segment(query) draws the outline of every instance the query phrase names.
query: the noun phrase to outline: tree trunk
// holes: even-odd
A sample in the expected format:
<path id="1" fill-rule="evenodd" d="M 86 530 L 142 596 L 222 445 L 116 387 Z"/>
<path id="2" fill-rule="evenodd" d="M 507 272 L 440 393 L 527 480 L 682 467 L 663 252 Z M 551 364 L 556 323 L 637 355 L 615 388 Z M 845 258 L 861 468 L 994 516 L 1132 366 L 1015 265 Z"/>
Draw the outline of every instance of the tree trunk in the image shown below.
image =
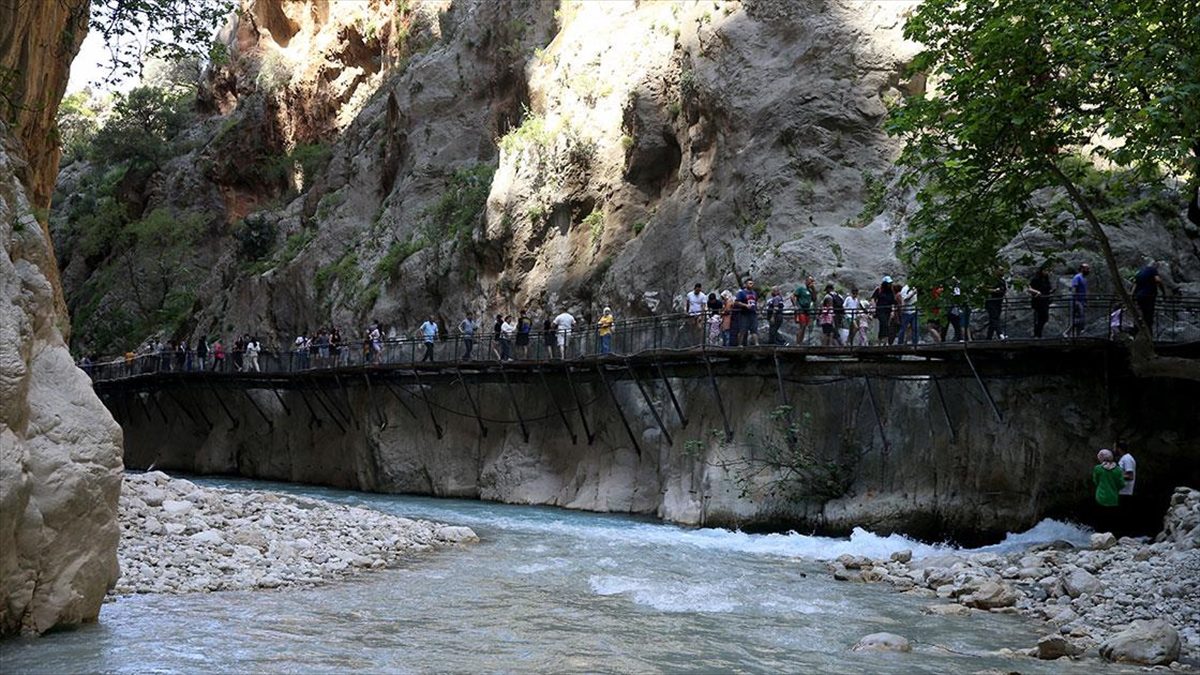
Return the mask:
<path id="1" fill-rule="evenodd" d="M 1138 330 L 1132 342 L 1128 343 L 1131 370 L 1136 377 L 1165 377 L 1200 381 L 1200 362 L 1192 359 L 1158 356 L 1154 350 L 1153 339 L 1122 277 L 1109 240 L 1101 224 L 1089 204 L 1068 176 L 1052 160 L 1047 162 L 1051 172 L 1068 193 L 1071 199 L 1079 208 L 1090 226 L 1094 238 L 1099 245 L 1109 273 L 1125 311 L 1130 312 L 1134 318 Z"/>

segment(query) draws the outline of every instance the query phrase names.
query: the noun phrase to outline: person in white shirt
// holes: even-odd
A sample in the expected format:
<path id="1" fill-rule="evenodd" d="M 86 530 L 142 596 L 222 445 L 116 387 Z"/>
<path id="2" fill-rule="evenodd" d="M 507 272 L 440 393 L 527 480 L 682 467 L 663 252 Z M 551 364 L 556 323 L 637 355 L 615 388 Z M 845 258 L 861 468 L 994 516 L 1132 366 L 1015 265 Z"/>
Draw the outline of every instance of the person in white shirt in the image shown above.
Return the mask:
<path id="1" fill-rule="evenodd" d="M 575 319 L 568 311 L 563 311 L 554 319 L 553 324 L 555 326 L 557 335 L 557 344 L 559 349 L 560 357 L 565 360 L 567 347 L 575 321 Z"/>
<path id="2" fill-rule="evenodd" d="M 1133 496 L 1134 492 L 1136 476 L 1136 461 L 1128 449 L 1128 444 L 1122 440 L 1116 443 L 1119 456 L 1118 464 L 1124 474 L 1125 484 L 1118 494 L 1122 497 L 1129 496 Z"/>
<path id="3" fill-rule="evenodd" d="M 511 348 L 513 336 L 516 330 L 516 325 L 513 321 L 513 317 L 510 315 L 504 318 L 501 324 L 499 345 L 500 349 L 500 359 L 503 361 L 512 360 L 512 350 Z"/>
<path id="4" fill-rule="evenodd" d="M 900 324 L 898 344 L 904 344 L 909 329 L 911 329 L 911 343 L 916 346 L 919 342 L 917 305 L 918 299 L 918 291 L 916 286 L 910 282 L 904 285 L 901 291 L 899 299 L 900 303 Z"/>
<path id="5" fill-rule="evenodd" d="M 703 315 L 707 305 L 707 296 L 702 289 L 702 284 L 696 283 L 692 291 L 686 295 L 686 305 L 687 313 L 690 319 L 689 324 L 692 335 L 692 346 L 699 345 L 703 337 L 705 324 Z"/>
<path id="6" fill-rule="evenodd" d="M 423 339 L 424 351 L 422 362 L 426 361 L 430 362 L 434 362 L 434 345 L 438 335 L 439 329 L 435 315 L 431 315 L 420 327 L 419 329 Z"/>
<path id="7" fill-rule="evenodd" d="M 246 367 L 246 371 L 261 372 L 258 361 L 258 357 L 262 347 L 256 338 L 252 338 L 247 344 L 245 348 Z"/>
<path id="8" fill-rule="evenodd" d="M 852 287 L 850 293 L 844 299 L 842 304 L 845 318 L 850 335 L 850 339 L 846 342 L 851 346 L 861 344 L 857 339 L 859 335 L 858 327 L 859 323 L 859 315 L 862 308 L 862 302 L 858 296 L 859 291 L 857 287 Z M 865 343 L 865 334 L 862 341 Z"/>
<path id="9" fill-rule="evenodd" d="M 309 339 L 304 335 L 299 335 L 295 338 L 294 345 L 294 367 L 299 370 L 303 370 L 308 368 L 309 344 Z"/>

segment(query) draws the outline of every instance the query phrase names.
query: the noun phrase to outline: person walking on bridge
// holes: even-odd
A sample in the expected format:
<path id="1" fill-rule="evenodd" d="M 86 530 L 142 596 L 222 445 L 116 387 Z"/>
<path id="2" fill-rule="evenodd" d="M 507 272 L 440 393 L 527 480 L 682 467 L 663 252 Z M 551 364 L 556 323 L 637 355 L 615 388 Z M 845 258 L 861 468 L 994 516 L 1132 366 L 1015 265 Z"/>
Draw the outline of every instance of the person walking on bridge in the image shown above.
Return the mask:
<path id="1" fill-rule="evenodd" d="M 219 337 L 213 344 L 213 361 L 212 370 L 215 372 L 224 372 L 226 355 L 224 346 Z"/>
<path id="2" fill-rule="evenodd" d="M 739 323 L 735 341 L 736 346 L 758 345 L 757 330 L 757 317 L 758 305 L 754 279 L 748 277 L 743 284 L 743 289 L 736 294 L 734 305 L 740 315 Z"/>
<path id="3" fill-rule="evenodd" d="M 207 370 L 208 344 L 206 335 L 201 335 L 197 341 L 196 348 L 197 370 L 203 372 Z"/>
<path id="4" fill-rule="evenodd" d="M 807 276 L 805 282 L 796 288 L 792 295 L 792 303 L 795 310 L 795 319 L 797 326 L 796 346 L 804 345 L 807 335 L 808 328 L 811 322 L 816 298 L 815 280 L 811 276 Z"/>
<path id="5" fill-rule="evenodd" d="M 256 337 L 248 339 L 245 346 L 245 372 L 261 372 L 259 364 L 259 355 L 261 351 L 261 345 Z"/>
<path id="6" fill-rule="evenodd" d="M 1048 320 L 1052 290 L 1052 286 L 1046 265 L 1042 265 L 1029 281 L 1028 290 L 1034 315 L 1033 338 L 1042 338 L 1044 327 Z"/>
<path id="7" fill-rule="evenodd" d="M 382 355 L 382 332 L 378 323 L 373 322 L 368 335 L 370 342 L 371 355 L 370 359 L 372 363 L 379 363 Z"/>
<path id="8" fill-rule="evenodd" d="M 911 342 L 913 346 L 919 345 L 918 296 L 918 290 L 915 284 L 910 281 L 902 287 L 898 300 L 900 315 L 900 324 L 898 341 L 902 346 L 911 330 Z"/>
<path id="9" fill-rule="evenodd" d="M 464 347 L 462 359 L 468 361 L 472 360 L 472 354 L 476 331 L 478 330 L 478 325 L 471 312 L 467 312 L 465 317 L 458 327 L 459 335 L 461 336 Z"/>
<path id="10" fill-rule="evenodd" d="M 987 332 L 986 339 L 990 340 L 996 338 L 1004 341 L 1007 337 L 1004 332 L 1003 311 L 1004 300 L 1007 293 L 1007 284 L 1001 271 L 997 269 L 995 273 L 995 279 L 988 291 L 989 295 L 985 302 L 985 307 L 988 317 Z"/>
<path id="11" fill-rule="evenodd" d="M 615 318 L 610 307 L 604 307 L 602 314 L 597 323 L 597 332 L 599 339 L 599 348 L 602 355 L 610 354 L 612 350 L 612 340 Z"/>
<path id="12" fill-rule="evenodd" d="M 766 316 L 769 327 L 769 331 L 768 344 L 772 346 L 786 346 L 787 342 L 780 333 L 784 318 L 784 313 L 785 303 L 780 288 L 777 286 L 771 290 L 771 295 L 769 299 L 766 303 Z"/>
<path id="13" fill-rule="evenodd" d="M 501 361 L 508 361 L 512 360 L 512 341 L 516 328 L 511 315 L 504 317 L 501 323 L 498 343 L 499 347 L 499 356 Z"/>
<path id="14" fill-rule="evenodd" d="M 564 360 L 567 358 L 567 353 L 573 327 L 576 321 L 569 311 L 565 310 L 554 319 L 553 324 L 555 326 L 557 337 L 557 344 L 559 352 L 559 357 Z"/>
<path id="15" fill-rule="evenodd" d="M 516 336 L 515 343 L 520 353 L 520 358 L 528 360 L 529 356 L 529 347 L 531 339 L 533 320 L 528 316 L 527 310 L 521 309 L 516 324 Z"/>
<path id="16" fill-rule="evenodd" d="M 879 345 L 890 345 L 895 335 L 891 332 L 891 321 L 896 301 L 896 297 L 891 276 L 885 274 L 880 284 L 874 291 L 870 299 L 875 309 L 876 317 L 879 323 L 878 336 Z"/>
<path id="17" fill-rule="evenodd" d="M 869 324 L 869 316 L 865 310 L 863 301 L 859 297 L 859 290 L 855 285 L 850 291 L 848 296 L 843 300 L 843 307 L 848 323 L 849 337 L 847 341 L 847 346 L 864 346 L 868 345 L 867 332 Z"/>
<path id="18" fill-rule="evenodd" d="M 434 344 L 439 331 L 435 315 L 430 315 L 428 319 L 419 327 L 423 338 L 424 354 L 421 360 L 423 362 L 434 362 Z"/>
<path id="19" fill-rule="evenodd" d="M 1141 268 L 1136 274 L 1133 280 L 1132 294 L 1144 323 L 1152 340 L 1155 314 L 1156 297 L 1160 291 L 1165 295 L 1165 287 L 1161 278 L 1157 265 L 1152 261 Z"/>
<path id="20" fill-rule="evenodd" d="M 688 325 L 693 337 L 691 346 L 698 346 L 703 338 L 703 334 L 705 327 L 705 310 L 708 296 L 702 291 L 702 284 L 696 283 L 692 291 L 686 295 L 685 301 L 687 314 L 689 318 Z"/>
<path id="21" fill-rule="evenodd" d="M 1071 322 L 1069 330 L 1065 337 L 1077 338 L 1083 334 L 1086 324 L 1086 310 L 1088 290 L 1087 278 L 1090 273 L 1090 267 L 1086 262 L 1078 267 L 1078 272 L 1073 278 L 1071 284 Z"/>
<path id="22" fill-rule="evenodd" d="M 543 321 L 542 330 L 542 341 L 545 351 L 545 358 L 551 361 L 554 357 L 555 327 L 553 319 L 550 316 L 549 308 L 547 308 L 547 313 Z"/>

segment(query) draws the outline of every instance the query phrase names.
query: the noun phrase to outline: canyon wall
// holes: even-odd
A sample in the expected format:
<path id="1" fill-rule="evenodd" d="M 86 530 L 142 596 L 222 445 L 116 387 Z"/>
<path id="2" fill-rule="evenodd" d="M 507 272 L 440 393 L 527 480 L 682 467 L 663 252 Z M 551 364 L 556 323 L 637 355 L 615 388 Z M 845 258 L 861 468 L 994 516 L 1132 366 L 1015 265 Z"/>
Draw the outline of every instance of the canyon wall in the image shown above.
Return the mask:
<path id="1" fill-rule="evenodd" d="M 996 418 L 973 377 L 870 379 L 874 404 L 861 377 L 802 378 L 784 370 L 791 417 L 783 413 L 775 377 L 719 377 L 720 392 L 735 436 L 726 443 L 721 412 L 707 379 L 672 378 L 672 386 L 688 423 L 683 427 L 661 382 L 648 371 L 641 377 L 666 434 L 631 380 L 612 382 L 636 445 L 602 383 L 576 372 L 574 394 L 560 373 L 511 386 L 530 437 L 525 437 L 505 384 L 470 384 L 470 399 L 456 382 L 387 388 L 377 377 L 371 386 L 343 379 L 344 387 L 317 392 L 189 388 L 122 396 L 115 390 L 105 398 L 126 429 L 126 463 L 133 467 L 293 481 L 372 491 L 457 497 L 651 515 L 685 524 L 847 533 L 854 527 L 976 542 L 1026 528 L 1045 515 L 1080 516 L 1091 502 L 1090 474 L 1096 451 L 1120 435 L 1129 439 L 1139 462 L 1138 488 L 1153 520 L 1175 484 L 1196 483 L 1200 474 L 1190 459 L 1200 447 L 1200 423 L 1173 402 L 1199 393 L 1191 383 L 1136 380 L 1094 367 L 1091 373 L 987 378 L 1003 421 Z M 594 442 L 589 444 L 574 400 L 581 401 Z M 444 432 L 439 439 L 423 396 Z"/>
<path id="2" fill-rule="evenodd" d="M 11 87 L 0 101 L 0 234 L 4 254 L 0 256 L 0 634 L 40 633 L 59 625 L 96 620 L 104 596 L 118 576 L 116 510 L 122 470 L 120 429 L 96 396 L 87 377 L 75 367 L 62 332 L 67 324 L 55 260 L 44 219 L 59 166 L 54 115 L 66 84 L 69 65 L 86 31 L 88 0 L 67 1 L 0 3 L 0 74 Z"/>
<path id="3" fill-rule="evenodd" d="M 883 274 L 904 274 L 896 253 L 912 203 L 892 165 L 900 144 L 883 131 L 889 103 L 924 91 L 925 81 L 906 70 L 918 47 L 902 38 L 903 19 L 914 3 L 837 0 L 706 0 L 702 2 L 545 2 L 338 0 L 310 3 L 246 0 L 241 14 L 222 34 L 229 58 L 210 67 L 199 86 L 190 119 L 150 169 L 94 157 L 78 160 L 63 170 L 54 231 L 78 330 L 76 348 L 118 354 L 147 338 L 194 340 L 252 333 L 279 346 L 331 324 L 354 336 L 375 320 L 393 334 L 412 330 L 432 313 L 451 327 L 467 312 L 597 313 L 608 305 L 622 318 L 681 310 L 683 294 L 698 280 L 708 289 L 735 288 L 743 276 L 791 288 L 808 274 L 843 287 L 872 288 Z M 1183 218 L 1184 198 L 1147 190 L 1112 208 L 1110 235 L 1121 266 L 1137 269 L 1145 256 L 1156 257 L 1170 286 L 1200 292 L 1200 229 Z M 1075 264 L 1094 255 L 1083 223 L 1065 244 L 1032 227 L 1002 253 L 1019 280 L 1052 251 L 1061 254 L 1057 283 L 1065 289 Z M 1048 219 L 1075 219 L 1057 194 L 1045 194 Z M 176 237 L 142 237 L 146 224 L 173 218 Z M 96 213 L 111 202 L 124 206 L 124 220 L 97 225 Z M 1111 291 L 1105 275 L 1093 276 L 1094 291 Z M 107 228 L 126 233 L 106 239 L 95 234 Z"/>

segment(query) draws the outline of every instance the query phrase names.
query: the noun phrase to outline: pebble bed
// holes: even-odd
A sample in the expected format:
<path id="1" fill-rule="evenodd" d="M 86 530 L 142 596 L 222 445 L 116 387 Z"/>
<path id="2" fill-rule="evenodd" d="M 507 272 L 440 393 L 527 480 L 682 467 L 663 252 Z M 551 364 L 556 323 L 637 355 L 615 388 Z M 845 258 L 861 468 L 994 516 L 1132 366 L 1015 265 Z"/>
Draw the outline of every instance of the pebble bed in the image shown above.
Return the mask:
<path id="1" fill-rule="evenodd" d="M 273 588 L 296 585 L 316 585 L 395 564 L 404 557 L 436 547 L 479 541 L 471 529 L 404 518 L 368 509 L 340 505 L 314 499 L 273 493 L 207 488 L 155 471 L 125 476 L 119 510 L 122 535 L 118 553 L 122 575 L 110 594 L 179 593 Z"/>
<path id="2" fill-rule="evenodd" d="M 898 551 L 887 561 L 844 555 L 829 564 L 835 579 L 852 582 L 887 582 L 908 593 L 946 601 L 926 607 L 929 613 L 969 617 L 974 612 L 1018 613 L 1045 622 L 1048 634 L 1025 653 L 1042 659 L 1100 657 L 1149 665 L 1171 665 L 1178 669 L 1200 660 L 1200 491 L 1179 487 L 1172 496 L 1162 533 L 1153 541 L 1115 537 L 1109 533 L 1093 534 L 1090 547 L 1082 550 L 1064 542 L 1044 544 L 1010 554 L 953 552 L 914 559 L 910 551 Z"/>

